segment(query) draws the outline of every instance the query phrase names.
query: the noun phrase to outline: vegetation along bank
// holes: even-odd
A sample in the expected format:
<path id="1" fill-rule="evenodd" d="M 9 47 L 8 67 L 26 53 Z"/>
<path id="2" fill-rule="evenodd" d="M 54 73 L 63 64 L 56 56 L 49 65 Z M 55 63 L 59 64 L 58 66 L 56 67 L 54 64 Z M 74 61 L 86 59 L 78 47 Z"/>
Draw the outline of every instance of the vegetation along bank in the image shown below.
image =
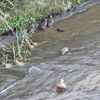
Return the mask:
<path id="1" fill-rule="evenodd" d="M 36 44 L 38 43 L 33 42 L 31 37 L 34 36 L 35 30 L 35 29 L 40 25 L 36 23 L 40 21 L 40 23 L 44 21 L 46 17 L 47 18 L 51 16 L 48 15 L 52 15 L 53 17 L 59 14 L 60 13 L 65 13 L 70 10 L 76 6 L 76 4 L 80 4 L 84 1 L 87 1 L 85 0 L 42 0 L 42 2 L 39 0 L 7 0 L 3 1 L 1 0 L 0 3 L 0 35 L 7 35 L 11 34 L 16 36 L 16 43 L 10 43 L 6 46 L 4 46 L 1 42 L 0 45 L 2 46 L 0 54 L 0 62 L 1 66 L 5 66 L 9 63 L 15 63 L 13 64 L 23 65 L 22 61 L 25 61 L 26 57 L 28 57 L 30 54 L 30 50 L 39 45 L 40 44 Z M 32 28 L 33 26 L 33 30 Z"/>

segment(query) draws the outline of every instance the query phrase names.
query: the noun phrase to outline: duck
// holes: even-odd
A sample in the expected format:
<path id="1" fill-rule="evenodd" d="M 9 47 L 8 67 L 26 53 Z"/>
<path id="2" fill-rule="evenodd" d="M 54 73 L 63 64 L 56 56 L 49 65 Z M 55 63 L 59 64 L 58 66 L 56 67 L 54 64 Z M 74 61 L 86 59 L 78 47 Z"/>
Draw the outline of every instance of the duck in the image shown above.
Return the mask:
<path id="1" fill-rule="evenodd" d="M 33 22 L 29 27 L 28 30 L 29 33 L 34 33 L 35 29 L 35 26 Z"/>
<path id="2" fill-rule="evenodd" d="M 57 83 L 57 87 L 56 88 L 57 92 L 65 92 L 66 90 L 66 86 L 67 84 L 64 79 L 65 78 L 61 78 L 59 82 Z"/>
<path id="3" fill-rule="evenodd" d="M 51 14 L 48 18 L 47 22 L 47 26 L 52 28 L 52 26 L 54 22 L 52 15 Z"/>
<path id="4" fill-rule="evenodd" d="M 62 55 L 66 53 L 70 54 L 68 47 L 65 47 L 61 50 L 62 54 Z"/>
<path id="5" fill-rule="evenodd" d="M 46 18 L 40 23 L 40 27 L 42 30 L 46 30 L 47 26 L 47 18 Z"/>

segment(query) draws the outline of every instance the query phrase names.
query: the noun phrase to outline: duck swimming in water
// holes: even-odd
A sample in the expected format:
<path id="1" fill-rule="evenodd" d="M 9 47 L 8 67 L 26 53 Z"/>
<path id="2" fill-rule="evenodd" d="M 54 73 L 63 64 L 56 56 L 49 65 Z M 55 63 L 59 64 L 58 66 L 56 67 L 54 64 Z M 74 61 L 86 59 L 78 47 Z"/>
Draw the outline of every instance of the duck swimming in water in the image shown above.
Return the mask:
<path id="1" fill-rule="evenodd" d="M 46 30 L 47 24 L 47 19 L 46 18 L 41 22 L 40 27 L 42 30 Z"/>
<path id="2" fill-rule="evenodd" d="M 56 88 L 57 92 L 65 92 L 66 90 L 66 85 L 67 85 L 64 79 L 62 78 L 58 83 Z"/>
<path id="3" fill-rule="evenodd" d="M 52 16 L 51 14 L 48 18 L 47 22 L 47 26 L 52 28 L 53 23 L 54 21 Z"/>
<path id="4" fill-rule="evenodd" d="M 61 50 L 62 54 L 62 55 L 66 53 L 70 54 L 68 47 L 65 47 Z"/>

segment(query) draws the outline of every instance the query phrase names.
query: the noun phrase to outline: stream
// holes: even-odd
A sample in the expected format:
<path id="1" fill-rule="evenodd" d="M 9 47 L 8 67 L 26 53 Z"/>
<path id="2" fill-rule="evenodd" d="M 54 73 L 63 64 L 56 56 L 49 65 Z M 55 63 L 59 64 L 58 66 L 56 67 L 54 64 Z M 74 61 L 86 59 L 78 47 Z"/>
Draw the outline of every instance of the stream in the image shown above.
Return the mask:
<path id="1" fill-rule="evenodd" d="M 93 6 L 88 9 L 84 12 L 78 13 L 67 19 L 56 23 L 53 26 L 53 28 L 47 28 L 45 32 L 43 31 L 39 32 L 33 40 L 44 41 L 44 43 L 30 52 L 33 54 L 31 56 L 35 58 L 28 61 L 26 65 L 22 67 L 18 66 L 13 66 L 13 68 L 9 69 L 4 68 L 0 68 L 0 100 L 100 100 L 100 63 L 99 65 L 100 59 L 100 8 L 100 4 Z M 67 83 L 67 89 L 65 92 L 61 93 L 56 92 L 56 85 L 57 83 L 63 76 Z M 62 55 L 61 51 L 63 47 L 68 47 L 71 53 Z M 59 32 L 58 33 L 57 28 L 64 30 L 64 32 Z"/>

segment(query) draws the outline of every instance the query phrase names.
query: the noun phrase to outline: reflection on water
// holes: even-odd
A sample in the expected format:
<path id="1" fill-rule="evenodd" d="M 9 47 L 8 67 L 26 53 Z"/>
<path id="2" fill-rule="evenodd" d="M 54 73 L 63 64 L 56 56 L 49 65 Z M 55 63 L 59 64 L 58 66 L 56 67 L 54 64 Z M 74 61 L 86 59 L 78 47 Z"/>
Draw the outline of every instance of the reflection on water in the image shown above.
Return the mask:
<path id="1" fill-rule="evenodd" d="M 32 63 L 28 66 L 32 66 L 29 70 L 27 75 L 26 76 L 26 71 L 22 69 L 28 69 L 26 68 L 17 68 L 23 71 L 17 71 L 16 70 L 17 74 L 12 70 L 11 72 L 5 70 L 7 69 L 3 69 L 5 71 L 0 74 L 1 76 L 0 91 L 0 100 L 99 100 L 100 96 L 99 94 L 100 92 L 100 63 L 99 65 L 100 59 L 100 28 L 99 30 L 100 24 L 100 13 L 97 12 L 100 10 L 100 5 L 96 6 L 91 8 L 85 12 L 81 14 L 78 14 L 74 16 L 67 20 L 65 20 L 54 25 L 53 29 L 51 30 L 50 28 L 45 32 L 38 33 L 45 38 L 42 39 L 47 42 L 33 51 L 33 55 L 37 56 L 39 55 L 42 59 L 42 61 L 38 61 L 38 63 L 35 62 L 31 60 L 29 63 Z M 60 78 L 64 77 L 68 84 L 66 92 L 62 93 L 57 93 L 56 90 L 56 85 Z M 61 48 L 68 46 L 70 50 L 71 54 L 69 54 L 61 55 Z M 62 29 L 66 31 L 62 33 L 56 31 L 57 27 Z M 4 72 L 5 73 L 5 75 L 3 76 Z"/>

